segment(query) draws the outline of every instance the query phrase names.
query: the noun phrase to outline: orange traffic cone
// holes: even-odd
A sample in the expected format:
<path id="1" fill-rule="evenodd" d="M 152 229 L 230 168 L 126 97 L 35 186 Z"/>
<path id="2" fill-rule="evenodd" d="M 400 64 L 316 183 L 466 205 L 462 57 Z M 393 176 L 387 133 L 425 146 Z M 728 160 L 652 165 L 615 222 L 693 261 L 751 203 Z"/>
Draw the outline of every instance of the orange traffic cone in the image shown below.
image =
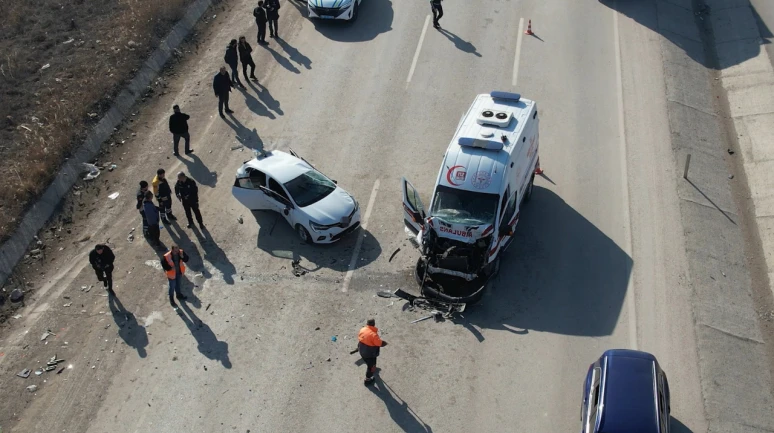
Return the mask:
<path id="1" fill-rule="evenodd" d="M 525 34 L 529 35 L 533 35 L 534 34 L 531 28 L 531 18 L 528 22 L 528 27 L 526 31 L 525 30 Z"/>
<path id="2" fill-rule="evenodd" d="M 541 175 L 543 174 L 543 170 L 540 168 L 540 164 L 539 157 L 538 159 L 535 170 L 535 174 L 537 175 Z"/>

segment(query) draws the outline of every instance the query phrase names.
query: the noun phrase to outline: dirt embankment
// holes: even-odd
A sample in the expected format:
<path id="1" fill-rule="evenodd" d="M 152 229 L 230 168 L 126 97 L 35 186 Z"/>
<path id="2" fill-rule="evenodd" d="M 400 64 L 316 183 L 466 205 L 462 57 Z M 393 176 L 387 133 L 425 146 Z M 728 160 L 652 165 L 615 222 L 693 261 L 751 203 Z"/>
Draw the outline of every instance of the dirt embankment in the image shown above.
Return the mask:
<path id="1" fill-rule="evenodd" d="M 0 145 L 0 242 L 5 241 L 19 223 L 23 212 L 49 184 L 61 164 L 111 105 L 111 100 L 134 74 L 152 50 L 182 16 L 192 0 L 0 0 L 3 23 L 0 27 Z"/>

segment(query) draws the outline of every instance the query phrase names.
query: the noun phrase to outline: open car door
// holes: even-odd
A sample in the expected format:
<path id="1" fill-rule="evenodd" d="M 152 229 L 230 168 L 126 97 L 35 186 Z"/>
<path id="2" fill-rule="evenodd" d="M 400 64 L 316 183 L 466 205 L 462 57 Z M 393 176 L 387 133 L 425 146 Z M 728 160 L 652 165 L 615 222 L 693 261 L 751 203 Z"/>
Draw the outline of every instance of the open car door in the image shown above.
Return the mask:
<path id="1" fill-rule="evenodd" d="M 255 210 L 277 210 L 271 205 L 265 192 L 263 191 L 265 182 L 265 174 L 257 170 L 251 170 L 248 168 L 246 177 L 237 177 L 232 188 L 232 195 L 243 205 L 252 211 Z"/>
<path id="2" fill-rule="evenodd" d="M 404 207 L 404 221 L 406 228 L 416 235 L 422 228 L 424 224 L 425 215 L 425 210 L 418 193 L 411 183 L 402 177 L 403 209 Z"/>

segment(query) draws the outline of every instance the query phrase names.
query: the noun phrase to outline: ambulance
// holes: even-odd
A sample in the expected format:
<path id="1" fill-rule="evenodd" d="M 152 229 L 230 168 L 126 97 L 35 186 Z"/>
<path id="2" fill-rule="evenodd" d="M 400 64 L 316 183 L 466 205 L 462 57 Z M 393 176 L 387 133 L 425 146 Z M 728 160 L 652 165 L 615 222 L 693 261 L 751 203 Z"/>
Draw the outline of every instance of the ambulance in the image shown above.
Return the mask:
<path id="1" fill-rule="evenodd" d="M 539 122 L 536 102 L 526 99 L 515 93 L 494 91 L 488 94 L 479 94 L 462 118 L 445 154 L 427 213 L 415 187 L 403 177 L 402 182 L 404 217 L 407 232 L 422 253 L 414 271 L 423 295 L 455 303 L 471 303 L 479 300 L 490 278 L 498 273 L 501 255 L 513 240 L 515 226 L 518 222 L 522 205 L 529 201 L 532 194 L 535 174 L 539 167 Z"/>

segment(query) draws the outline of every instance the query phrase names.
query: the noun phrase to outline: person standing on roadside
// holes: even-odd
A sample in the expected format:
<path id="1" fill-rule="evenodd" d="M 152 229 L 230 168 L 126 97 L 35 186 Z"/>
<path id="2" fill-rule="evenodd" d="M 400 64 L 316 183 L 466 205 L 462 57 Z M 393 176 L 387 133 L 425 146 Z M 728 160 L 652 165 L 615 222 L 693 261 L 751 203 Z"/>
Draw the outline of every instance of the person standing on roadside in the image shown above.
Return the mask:
<path id="1" fill-rule="evenodd" d="M 441 28 L 439 21 L 443 16 L 443 9 L 441 4 L 442 0 L 430 0 L 433 17 L 434 28 L 439 29 Z"/>
<path id="2" fill-rule="evenodd" d="M 173 136 L 173 156 L 179 156 L 179 142 L 182 137 L 185 141 L 185 155 L 194 152 L 190 147 L 190 135 L 188 129 L 188 124 L 187 122 L 190 116 L 181 112 L 179 105 L 174 105 L 173 108 L 174 114 L 169 117 L 169 129 Z"/>
<path id="3" fill-rule="evenodd" d="M 213 82 L 213 89 L 215 94 L 218 99 L 218 108 L 220 117 L 224 118 L 223 110 L 225 106 L 225 112 L 230 114 L 234 112 L 228 107 L 229 95 L 233 86 L 232 82 L 225 67 L 221 67 L 219 73 L 215 75 Z"/>
<path id="4" fill-rule="evenodd" d="M 268 23 L 269 24 L 270 36 L 275 38 L 278 37 L 278 25 L 279 11 L 280 7 L 279 0 L 266 0 L 265 5 Z"/>
<path id="5" fill-rule="evenodd" d="M 227 47 L 226 52 L 224 57 L 224 61 L 228 64 L 231 69 L 231 73 L 232 85 L 234 87 L 238 86 L 244 89 L 245 88 L 240 79 L 238 75 L 238 66 L 239 60 L 238 55 L 237 40 L 233 38 Z"/>
<path id="6" fill-rule="evenodd" d="M 183 301 L 188 298 L 182 294 L 181 289 L 182 277 L 185 272 L 186 268 L 185 264 L 189 259 L 188 255 L 181 249 L 174 245 L 172 245 L 169 251 L 163 255 L 160 261 L 168 280 L 169 288 L 168 292 L 170 304 L 176 312 L 178 308 L 173 296 L 176 295 L 177 299 Z"/>
<path id="7" fill-rule="evenodd" d="M 245 36 L 240 36 L 238 46 L 240 60 L 242 64 L 244 77 L 247 79 L 247 67 L 250 66 L 251 68 L 250 79 L 258 81 L 254 74 L 255 68 L 255 64 L 251 56 L 252 48 L 246 40 Z"/>
<path id="8" fill-rule="evenodd" d="M 157 174 L 152 181 L 153 192 L 158 201 L 161 214 L 161 219 L 165 224 L 169 224 L 170 220 L 175 221 L 178 219 L 172 214 L 172 190 L 165 176 L 165 170 L 161 168 L 157 170 Z"/>
<path id="9" fill-rule="evenodd" d="M 148 223 L 145 214 L 143 204 L 145 196 L 149 186 L 147 182 L 143 180 L 139 184 L 139 188 L 136 194 L 137 204 L 136 202 L 136 207 L 142 217 L 143 233 L 146 237 L 148 234 Z"/>
<path id="10" fill-rule="evenodd" d="M 151 242 L 155 246 L 159 246 L 160 242 L 160 213 L 158 207 L 153 202 L 153 194 L 151 191 L 147 191 L 144 200 L 143 205 L 144 215 L 148 224 L 148 236 Z"/>
<path id="11" fill-rule="evenodd" d="M 196 183 L 193 179 L 187 177 L 184 172 L 179 172 L 177 176 L 177 181 L 175 185 L 175 193 L 178 199 L 182 202 L 188 222 L 187 228 L 193 228 L 194 225 L 192 217 L 192 210 L 201 229 L 205 229 L 201 213 L 199 209 L 198 196 L 198 187 Z"/>
<path id="12" fill-rule="evenodd" d="M 378 334 L 378 329 L 375 325 L 375 319 L 372 318 L 367 320 L 367 324 L 359 331 L 358 338 L 358 349 L 362 359 L 365 361 L 367 369 L 364 384 L 369 385 L 373 383 L 376 370 L 376 366 L 377 358 L 380 353 L 380 348 L 386 346 L 387 342 L 382 340 Z"/>
<path id="13" fill-rule="evenodd" d="M 89 261 L 94 270 L 99 281 L 103 282 L 104 285 L 109 294 L 114 294 L 113 289 L 112 272 L 114 268 L 114 263 L 115 257 L 111 249 L 107 245 L 101 244 L 97 244 L 93 250 L 89 253 Z"/>
<path id="14" fill-rule="evenodd" d="M 257 7 L 253 10 L 253 14 L 258 28 L 257 43 L 261 45 L 268 45 L 268 42 L 265 41 L 266 27 L 268 21 L 263 1 L 259 1 Z"/>

